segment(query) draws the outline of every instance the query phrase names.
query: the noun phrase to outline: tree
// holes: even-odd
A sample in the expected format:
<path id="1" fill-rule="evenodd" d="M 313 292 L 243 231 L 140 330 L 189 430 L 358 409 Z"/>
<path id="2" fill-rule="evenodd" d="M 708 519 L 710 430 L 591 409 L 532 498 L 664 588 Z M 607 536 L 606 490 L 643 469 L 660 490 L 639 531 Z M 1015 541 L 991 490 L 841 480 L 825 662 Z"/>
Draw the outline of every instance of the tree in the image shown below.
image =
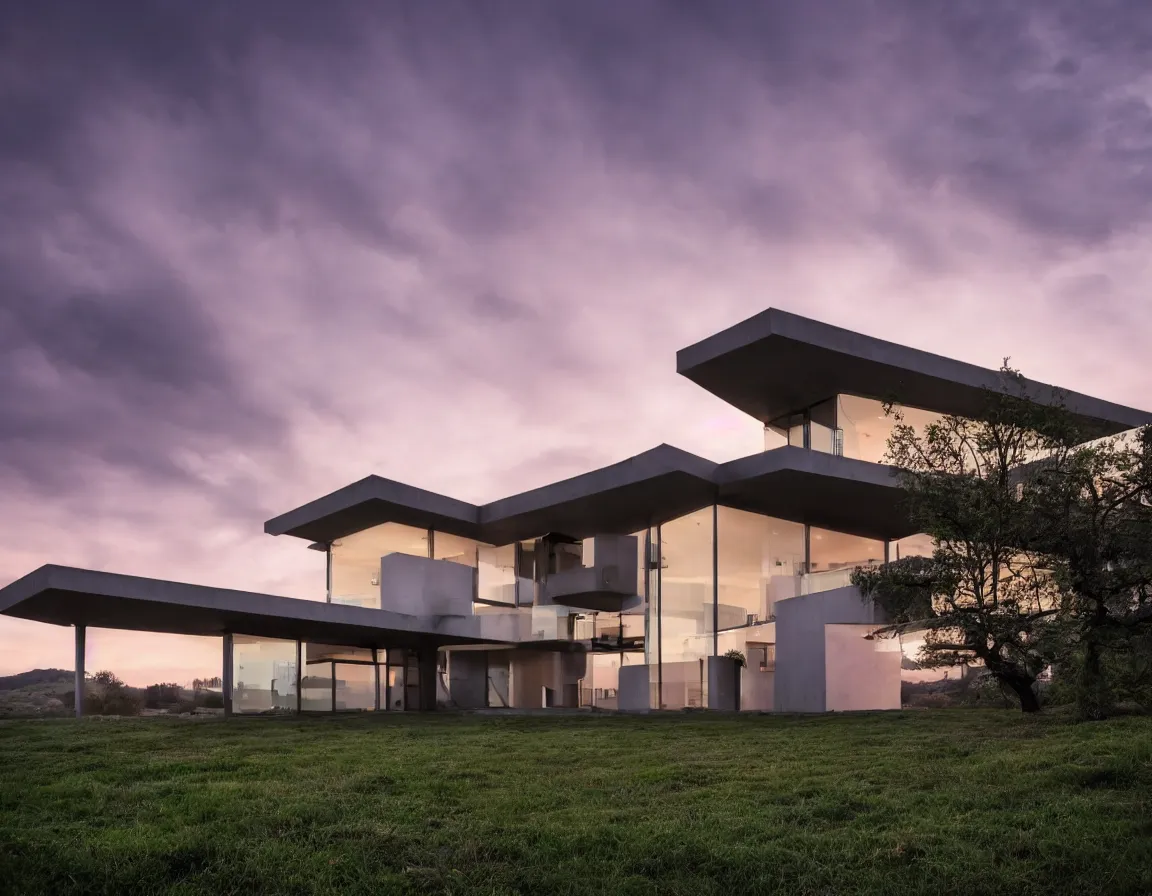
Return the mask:
<path id="1" fill-rule="evenodd" d="M 1001 685 L 1016 695 L 1024 713 L 1040 709 L 1035 680 L 1061 654 L 1061 615 L 1065 596 L 1047 563 L 1049 555 L 1030 546 L 1036 507 L 1036 459 L 1060 457 L 1081 438 L 1071 416 L 1056 402 L 1050 406 L 1031 401 L 1026 381 L 1005 363 L 1001 370 L 1001 389 L 987 390 L 978 420 L 948 415 L 919 432 L 905 423 L 892 404 L 886 410 L 897 419 L 889 442 L 887 460 L 898 469 L 912 522 L 935 541 L 931 558 L 910 557 L 875 570 L 857 570 L 852 581 L 890 615 L 889 634 L 914 625 L 927 630 L 921 661 L 924 666 L 941 666 L 978 661 Z"/>
<path id="2" fill-rule="evenodd" d="M 139 694 L 128 688 L 112 671 L 102 670 L 92 675 L 89 681 L 95 686 L 84 697 L 84 707 L 86 713 L 109 715 L 139 715 L 142 701 Z"/>
<path id="3" fill-rule="evenodd" d="M 1116 687 L 1141 669 L 1148 650 L 1148 634 L 1152 632 L 1152 426 L 1130 434 L 1076 446 L 1041 464 L 1035 491 L 1035 521 L 1031 545 L 1047 554 L 1047 562 L 1066 600 L 1070 647 L 1065 666 L 1072 668 L 1078 712 L 1084 719 L 1103 719 L 1113 708 Z"/>
<path id="4" fill-rule="evenodd" d="M 149 708 L 157 708 L 180 703 L 183 691 L 178 683 L 156 683 L 147 687 L 145 694 L 145 706 Z"/>

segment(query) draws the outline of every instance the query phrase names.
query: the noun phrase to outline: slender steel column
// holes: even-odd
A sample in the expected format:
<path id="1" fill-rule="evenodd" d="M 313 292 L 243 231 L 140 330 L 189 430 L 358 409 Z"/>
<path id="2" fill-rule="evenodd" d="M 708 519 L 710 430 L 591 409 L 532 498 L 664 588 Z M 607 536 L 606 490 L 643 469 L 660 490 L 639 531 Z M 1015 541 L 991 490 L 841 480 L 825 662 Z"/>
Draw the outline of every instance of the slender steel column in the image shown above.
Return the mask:
<path id="1" fill-rule="evenodd" d="M 296 713 L 299 714 L 302 710 L 302 683 L 303 677 L 302 668 L 303 652 L 302 641 L 298 639 L 296 642 L 296 707 Z"/>
<path id="2" fill-rule="evenodd" d="M 380 693 L 380 672 L 378 652 L 378 648 L 372 648 L 372 654 L 374 673 L 375 692 L 374 695 L 374 710 L 379 712 L 381 708 Z"/>
<path id="3" fill-rule="evenodd" d="M 231 717 L 233 710 L 233 636 L 230 632 L 223 635 L 222 686 L 225 717 Z"/>
<path id="4" fill-rule="evenodd" d="M 77 718 L 82 717 L 85 691 L 85 666 L 86 652 L 85 648 L 86 634 L 86 625 L 78 624 L 74 627 L 75 643 L 74 676 L 75 714 Z"/>
<path id="5" fill-rule="evenodd" d="M 657 614 L 657 704 L 656 709 L 664 709 L 663 693 L 662 644 L 662 528 L 659 524 L 656 528 L 657 547 L 656 554 L 656 592 Z"/>
<path id="6" fill-rule="evenodd" d="M 718 504 L 714 502 L 712 518 L 712 559 L 713 593 L 712 611 L 713 627 L 713 635 L 712 656 L 718 656 L 718 626 L 719 622 L 718 601 L 719 588 L 718 579 Z"/>

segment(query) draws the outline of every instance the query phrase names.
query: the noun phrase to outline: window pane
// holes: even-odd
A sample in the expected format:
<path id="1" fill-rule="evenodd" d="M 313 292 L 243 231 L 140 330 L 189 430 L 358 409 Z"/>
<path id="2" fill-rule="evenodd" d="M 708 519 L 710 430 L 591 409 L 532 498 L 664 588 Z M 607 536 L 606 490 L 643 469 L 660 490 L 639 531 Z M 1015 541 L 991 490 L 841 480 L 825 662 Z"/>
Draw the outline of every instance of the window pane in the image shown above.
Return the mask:
<path id="1" fill-rule="evenodd" d="M 712 652 L 713 569 L 712 543 L 713 509 L 709 506 L 679 519 L 663 524 L 661 528 L 660 630 L 663 691 L 662 700 L 666 709 L 706 705 L 704 659 Z"/>
<path id="2" fill-rule="evenodd" d="M 294 712 L 296 708 L 296 642 L 288 640 L 266 639 L 237 635 L 233 637 L 233 688 L 232 699 L 234 712 Z"/>
<path id="3" fill-rule="evenodd" d="M 850 584 L 851 573 L 856 567 L 877 565 L 883 562 L 884 552 L 883 541 L 812 527 L 810 535 L 811 566 L 809 575 L 805 577 L 804 588 L 805 593 L 812 593 L 844 587 Z"/>
<path id="4" fill-rule="evenodd" d="M 495 603 L 513 606 L 516 605 L 515 544 L 497 547 L 481 546 L 478 552 L 478 600 L 487 603 Z"/>
<path id="5" fill-rule="evenodd" d="M 380 558 L 388 554 L 397 553 L 428 557 L 428 536 L 426 530 L 393 523 L 385 523 L 339 539 L 332 544 L 331 551 L 332 576 L 330 602 L 380 608 Z"/>
<path id="6" fill-rule="evenodd" d="M 375 676 L 375 666 L 343 663 L 335 663 L 336 676 L 335 710 L 373 710 L 375 706 L 376 683 Z"/>
<path id="7" fill-rule="evenodd" d="M 333 711 L 332 696 L 332 662 L 322 662 L 311 666 L 305 666 L 301 686 L 301 710 L 306 711 Z"/>
<path id="8" fill-rule="evenodd" d="M 895 417 L 885 414 L 883 403 L 877 400 L 842 394 L 838 396 L 837 413 L 837 424 L 843 433 L 843 452 L 844 456 L 876 463 L 886 462 L 888 440 L 897 421 Z M 910 407 L 896 407 L 897 411 L 903 416 L 903 422 L 922 433 L 927 425 L 941 419 L 943 415 Z"/>
<path id="9" fill-rule="evenodd" d="M 809 412 L 810 422 L 810 449 L 824 453 L 835 453 L 837 447 L 835 435 L 837 402 L 835 398 L 812 407 Z"/>
<path id="10" fill-rule="evenodd" d="M 718 526 L 719 623 L 722 630 L 766 622 L 774 616 L 775 602 L 797 595 L 804 558 L 804 528 L 802 524 L 790 522 L 720 506 Z"/>
<path id="11" fill-rule="evenodd" d="M 479 543 L 474 540 L 440 532 L 435 532 L 433 541 L 434 547 L 434 559 L 445 560 L 476 568 Z"/>

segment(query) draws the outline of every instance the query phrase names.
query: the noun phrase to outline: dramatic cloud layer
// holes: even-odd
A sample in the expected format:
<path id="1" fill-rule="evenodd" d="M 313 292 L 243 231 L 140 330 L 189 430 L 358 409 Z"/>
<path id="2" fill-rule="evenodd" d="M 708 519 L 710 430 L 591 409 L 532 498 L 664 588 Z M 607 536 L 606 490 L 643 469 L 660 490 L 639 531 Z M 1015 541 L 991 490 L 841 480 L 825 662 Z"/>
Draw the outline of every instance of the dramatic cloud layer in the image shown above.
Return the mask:
<path id="1" fill-rule="evenodd" d="M 674 350 L 771 305 L 990 366 L 1007 354 L 1030 375 L 1128 404 L 1152 406 L 1149 236 L 1152 232 L 1152 20 L 1141 3 L 759 2 L 501 3 L 9 4 L 0 29 L 0 581 L 51 561 L 320 598 L 323 559 L 299 542 L 260 535 L 262 520 L 371 472 L 479 502 L 580 472 L 666 441 L 719 460 L 755 451 L 758 426 L 674 374 Z M 97 632 L 90 665 L 111 665 L 135 683 L 212 671 L 216 644 Z M 0 621 L 0 672 L 71 663 L 69 632 L 29 623 Z"/>

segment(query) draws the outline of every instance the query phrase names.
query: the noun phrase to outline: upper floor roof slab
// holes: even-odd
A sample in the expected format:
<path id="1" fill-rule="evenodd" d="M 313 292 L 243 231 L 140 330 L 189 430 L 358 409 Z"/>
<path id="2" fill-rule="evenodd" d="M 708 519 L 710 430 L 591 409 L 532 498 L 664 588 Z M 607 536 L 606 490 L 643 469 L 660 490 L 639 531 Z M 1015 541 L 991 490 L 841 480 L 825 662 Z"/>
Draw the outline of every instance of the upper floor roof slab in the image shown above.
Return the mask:
<path id="1" fill-rule="evenodd" d="M 600 534 L 630 534 L 714 503 L 874 538 L 899 538 L 912 532 L 896 474 L 892 467 L 786 446 L 719 465 L 666 444 L 616 464 L 481 506 L 471 505 L 378 477 L 369 477 L 265 523 L 267 534 L 288 534 L 324 544 L 381 523 L 396 522 L 441 531 L 498 545 L 555 533 L 581 539 Z"/>
<path id="2" fill-rule="evenodd" d="M 1002 389 L 999 372 L 843 329 L 776 309 L 770 309 L 677 352 L 677 371 L 733 406 L 767 424 L 842 393 L 858 395 L 957 416 L 978 417 L 984 407 L 987 391 Z M 1084 425 L 1090 437 L 1110 435 L 1152 422 L 1151 413 L 1033 381 L 1025 382 L 1028 397 L 1043 405 L 1061 401 Z"/>

